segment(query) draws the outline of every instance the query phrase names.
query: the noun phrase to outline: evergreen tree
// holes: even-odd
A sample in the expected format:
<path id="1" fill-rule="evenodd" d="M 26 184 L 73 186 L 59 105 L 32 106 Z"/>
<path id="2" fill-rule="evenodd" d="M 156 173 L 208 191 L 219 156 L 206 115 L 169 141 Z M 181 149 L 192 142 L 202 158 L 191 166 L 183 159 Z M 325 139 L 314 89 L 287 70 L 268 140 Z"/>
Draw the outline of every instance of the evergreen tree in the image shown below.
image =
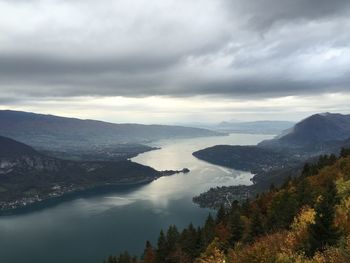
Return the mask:
<path id="1" fill-rule="evenodd" d="M 188 256 L 192 259 L 194 259 L 199 255 L 200 251 L 200 242 L 199 235 L 197 231 L 194 227 L 192 223 L 182 232 L 180 239 L 181 247 L 184 252 Z"/>
<path id="2" fill-rule="evenodd" d="M 167 237 L 166 235 L 167 244 L 166 242 L 167 248 L 167 253 L 170 253 L 175 247 L 177 242 L 178 242 L 180 235 L 178 231 L 176 226 L 174 225 L 172 226 L 170 226 L 167 232 Z"/>
<path id="3" fill-rule="evenodd" d="M 334 225 L 335 208 L 334 207 L 337 202 L 336 189 L 334 182 L 330 182 L 326 191 L 322 197 L 321 201 L 317 204 L 316 209 L 316 215 L 314 224 L 310 225 L 309 230 L 309 246 L 307 250 L 307 254 L 311 256 L 317 251 L 322 251 L 328 246 L 336 244 L 338 240 L 339 236 L 339 231 Z"/>
<path id="4" fill-rule="evenodd" d="M 241 219 L 240 213 L 237 211 L 230 216 L 230 229 L 231 233 L 229 241 L 230 245 L 233 246 L 237 241 L 241 240 L 244 232 L 244 224 L 242 220 Z"/>
<path id="5" fill-rule="evenodd" d="M 271 183 L 270 186 L 269 191 L 272 192 L 276 191 L 276 187 L 274 183 Z"/>
<path id="6" fill-rule="evenodd" d="M 337 158 L 335 154 L 331 154 L 329 157 L 329 161 L 327 165 L 331 165 L 335 164 L 335 163 L 337 160 Z"/>
<path id="7" fill-rule="evenodd" d="M 116 263 L 116 261 L 115 257 L 114 257 L 111 255 L 110 255 L 107 260 L 107 263 Z"/>
<path id="8" fill-rule="evenodd" d="M 200 234 L 200 246 L 201 250 L 203 250 L 213 241 L 215 234 L 215 222 L 211 214 L 209 214 L 202 229 L 200 229 L 201 233 Z"/>
<path id="9" fill-rule="evenodd" d="M 164 263 L 167 255 L 167 244 L 165 236 L 163 230 L 161 230 L 160 233 L 157 244 L 156 261 L 156 263 Z"/>
<path id="10" fill-rule="evenodd" d="M 296 196 L 299 208 L 305 205 L 311 205 L 312 201 L 312 190 L 311 186 L 309 182 L 306 178 L 301 178 L 301 180 L 297 183 L 296 190 Z"/>
<path id="11" fill-rule="evenodd" d="M 118 258 L 116 259 L 115 263 L 133 263 L 136 259 L 131 257 L 128 252 L 123 252 L 125 253 L 120 254 Z"/>
<path id="12" fill-rule="evenodd" d="M 269 229 L 273 229 L 284 228 L 288 227 L 291 223 L 294 217 L 297 212 L 298 207 L 298 203 L 296 199 L 296 195 L 293 193 L 291 193 L 287 190 L 281 190 L 274 198 L 268 210 L 267 225 Z"/>
<path id="13" fill-rule="evenodd" d="M 223 205 L 221 205 L 217 213 L 216 218 L 216 224 L 221 223 L 219 222 L 224 222 L 226 215 L 226 211 Z"/>
<path id="14" fill-rule="evenodd" d="M 232 215 L 240 210 L 239 202 L 236 200 L 232 202 L 230 210 L 228 214 L 230 214 L 225 216 L 232 216 Z"/>
<path id="15" fill-rule="evenodd" d="M 249 199 L 245 199 L 247 200 L 244 200 L 241 206 L 241 214 L 245 216 L 249 216 L 251 208 L 250 210 L 250 204 L 251 204 Z"/>
<path id="16" fill-rule="evenodd" d="M 167 232 L 166 239 L 166 258 L 164 262 L 167 263 L 176 263 L 179 261 L 175 252 L 177 249 L 177 244 L 180 238 L 180 235 L 175 225 L 169 227 Z"/>
<path id="17" fill-rule="evenodd" d="M 301 177 L 307 177 L 311 175 L 311 167 L 309 163 L 305 163 L 303 167 L 302 174 L 301 172 Z"/>
<path id="18" fill-rule="evenodd" d="M 247 241 L 250 242 L 255 238 L 260 236 L 264 234 L 265 232 L 261 215 L 259 210 L 257 209 L 256 208 L 253 212 L 253 213 L 251 216 L 251 220 L 249 226 L 249 230 L 247 238 Z"/>
<path id="19" fill-rule="evenodd" d="M 344 158 L 350 156 L 350 148 L 342 148 L 340 154 L 341 157 Z"/>

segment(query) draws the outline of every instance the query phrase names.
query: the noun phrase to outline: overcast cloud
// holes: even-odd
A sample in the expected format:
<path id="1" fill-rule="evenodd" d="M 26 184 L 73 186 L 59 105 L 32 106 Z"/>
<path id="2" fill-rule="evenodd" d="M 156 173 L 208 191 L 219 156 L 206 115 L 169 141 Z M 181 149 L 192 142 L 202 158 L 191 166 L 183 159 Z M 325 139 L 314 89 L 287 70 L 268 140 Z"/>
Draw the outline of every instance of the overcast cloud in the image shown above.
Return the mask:
<path id="1" fill-rule="evenodd" d="M 17 106 L 23 101 L 41 101 L 44 97 L 69 98 L 88 96 L 94 98 L 119 96 L 133 98 L 162 97 L 187 99 L 197 96 L 258 101 L 273 98 L 313 96 L 325 94 L 343 94 L 348 97 L 350 90 L 350 1 L 346 0 L 214 0 L 155 0 L 151 1 L 141 0 L 70 0 L 0 0 L 0 107 Z"/>

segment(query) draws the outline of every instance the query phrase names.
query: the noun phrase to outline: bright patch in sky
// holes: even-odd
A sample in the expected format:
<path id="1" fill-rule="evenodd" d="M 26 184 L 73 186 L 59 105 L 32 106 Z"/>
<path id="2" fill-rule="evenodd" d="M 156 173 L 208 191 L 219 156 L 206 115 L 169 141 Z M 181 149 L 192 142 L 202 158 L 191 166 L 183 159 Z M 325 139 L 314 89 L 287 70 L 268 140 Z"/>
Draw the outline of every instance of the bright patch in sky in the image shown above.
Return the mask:
<path id="1" fill-rule="evenodd" d="M 186 1 L 164 0 L 122 0 L 118 1 L 108 0 L 95 1 L 89 0 L 34 0 L 18 1 L 0 0 L 0 108 L 5 109 L 16 109 L 84 118 L 94 118 L 118 122 L 165 123 L 212 122 L 234 119 L 250 120 L 269 119 L 298 120 L 312 113 L 327 111 L 349 113 L 350 75 L 350 0 L 271 0 L 257 1 L 235 0 L 190 0 Z"/>

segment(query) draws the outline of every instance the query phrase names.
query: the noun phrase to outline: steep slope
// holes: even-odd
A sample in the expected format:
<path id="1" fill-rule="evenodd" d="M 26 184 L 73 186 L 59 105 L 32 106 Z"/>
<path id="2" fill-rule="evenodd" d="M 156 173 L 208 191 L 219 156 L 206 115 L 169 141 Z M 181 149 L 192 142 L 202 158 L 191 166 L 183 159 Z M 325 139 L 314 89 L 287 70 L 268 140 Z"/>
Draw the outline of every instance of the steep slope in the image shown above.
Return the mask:
<path id="1" fill-rule="evenodd" d="M 317 263 L 324 262 L 349 262 L 350 244 L 350 149 L 346 149 L 340 158 L 333 156 L 322 156 L 315 165 L 305 165 L 301 174 L 295 174 L 294 179 L 286 182 L 279 188 L 272 187 L 269 191 L 240 202 L 229 200 L 230 194 L 235 195 L 228 186 L 221 191 L 222 201 L 215 218 L 209 215 L 202 227 L 195 227 L 191 224 L 180 232 L 176 226 L 171 226 L 165 231 L 161 231 L 157 242 L 154 247 L 147 241 L 146 243 L 144 257 L 140 260 L 135 259 L 126 252 L 117 256 L 111 256 L 107 259 L 106 263 L 179 262 L 208 263 L 231 262 L 229 263 L 294 262 Z"/>
<path id="2" fill-rule="evenodd" d="M 296 124 L 291 130 L 284 132 L 279 136 L 271 140 L 264 141 L 255 146 L 241 146 L 221 145 L 205 148 L 192 154 L 196 157 L 211 163 L 225 166 L 236 169 L 249 171 L 255 174 L 253 179 L 256 189 L 260 190 L 265 189 L 272 183 L 276 184 L 280 184 L 295 171 L 299 171 L 304 161 L 314 161 L 314 157 L 322 154 L 339 153 L 340 147 L 350 147 L 350 115 L 325 113 L 313 115 Z"/>
<path id="3" fill-rule="evenodd" d="M 7 157 L 13 157 L 27 155 L 31 156 L 35 155 L 39 155 L 39 153 L 37 152 L 31 147 L 6 137 L 0 136 L 0 158 Z"/>
<path id="4" fill-rule="evenodd" d="M 288 133 L 271 140 L 265 141 L 258 145 L 262 147 L 273 148 L 282 148 L 296 150 L 303 152 L 320 154 L 318 153 L 326 152 L 334 146 L 349 138 L 350 138 L 350 115 L 346 115 L 329 113 L 323 114 L 316 114 L 309 117 L 296 124 L 292 130 Z"/>
<path id="5" fill-rule="evenodd" d="M 350 182 L 350 158 L 349 153 L 338 159 L 332 158 L 326 159 L 313 166 L 313 171 L 305 169 L 300 177 L 287 183 L 279 189 L 274 189 L 252 200 L 248 203 L 234 207 L 227 212 L 226 219 L 221 221 L 227 226 L 227 235 L 217 235 L 217 238 L 195 262 L 199 263 L 210 262 L 260 262 L 308 262 L 312 263 L 323 262 L 349 262 L 350 242 L 349 214 Z M 248 222 L 241 229 L 240 236 L 232 242 L 232 238 L 225 239 L 226 236 L 236 237 L 237 229 L 231 226 L 240 222 Z M 237 213 L 241 216 L 241 220 L 232 220 L 232 213 Z M 231 248 L 227 250 L 227 243 Z"/>
<path id="6" fill-rule="evenodd" d="M 38 148 L 52 150 L 57 150 L 69 148 L 92 148 L 102 145 L 108 145 L 124 143 L 143 143 L 158 139 L 188 137 L 207 136 L 211 136 L 218 135 L 219 133 L 203 129 L 177 126 L 155 125 L 125 124 L 117 124 L 92 120 L 85 120 L 24 112 L 12 111 L 0 111 L 0 135 L 12 138 Z"/>

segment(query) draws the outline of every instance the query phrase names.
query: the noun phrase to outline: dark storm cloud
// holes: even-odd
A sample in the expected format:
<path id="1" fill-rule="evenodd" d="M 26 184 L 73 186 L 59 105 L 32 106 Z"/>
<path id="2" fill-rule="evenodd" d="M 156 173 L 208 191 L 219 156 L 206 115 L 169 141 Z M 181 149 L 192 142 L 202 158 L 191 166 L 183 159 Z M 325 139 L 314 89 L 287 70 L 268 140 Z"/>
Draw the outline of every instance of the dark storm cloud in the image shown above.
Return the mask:
<path id="1" fill-rule="evenodd" d="M 7 75 L 21 76 L 32 75 L 73 75 L 96 74 L 112 72 L 116 72 L 133 73 L 153 71 L 164 69 L 172 65 L 176 64 L 177 57 L 166 56 L 158 57 L 156 55 L 152 56 L 145 54 L 141 54 L 124 57 L 97 57 L 93 58 L 85 57 L 67 58 L 44 55 L 40 54 L 23 54 L 19 55 L 15 54 L 11 55 L 4 54 L 0 54 L 0 74 L 4 77 Z"/>
<path id="2" fill-rule="evenodd" d="M 320 20 L 347 15 L 349 14 L 350 1 L 346 0 L 271 0 L 247 1 L 239 0 L 233 0 L 226 3 L 232 8 L 229 10 L 236 10 L 248 16 L 250 25 L 258 29 L 265 29 L 270 27 L 276 23 L 300 20 Z"/>
<path id="3" fill-rule="evenodd" d="M 348 68 L 350 61 L 350 21 L 349 17 L 350 1 L 332 0 L 265 0 L 249 1 L 245 0 L 221 1 L 185 1 L 138 1 L 139 7 L 131 1 L 116 1 L 105 0 L 99 4 L 95 1 L 0 1 L 0 31 L 0 96 L 8 98 L 17 94 L 24 96 L 125 96 L 134 97 L 158 95 L 172 96 L 215 95 L 238 97 L 272 97 L 307 94 L 341 92 L 350 91 Z M 18 16 L 24 17 L 24 23 L 12 19 Z"/>

